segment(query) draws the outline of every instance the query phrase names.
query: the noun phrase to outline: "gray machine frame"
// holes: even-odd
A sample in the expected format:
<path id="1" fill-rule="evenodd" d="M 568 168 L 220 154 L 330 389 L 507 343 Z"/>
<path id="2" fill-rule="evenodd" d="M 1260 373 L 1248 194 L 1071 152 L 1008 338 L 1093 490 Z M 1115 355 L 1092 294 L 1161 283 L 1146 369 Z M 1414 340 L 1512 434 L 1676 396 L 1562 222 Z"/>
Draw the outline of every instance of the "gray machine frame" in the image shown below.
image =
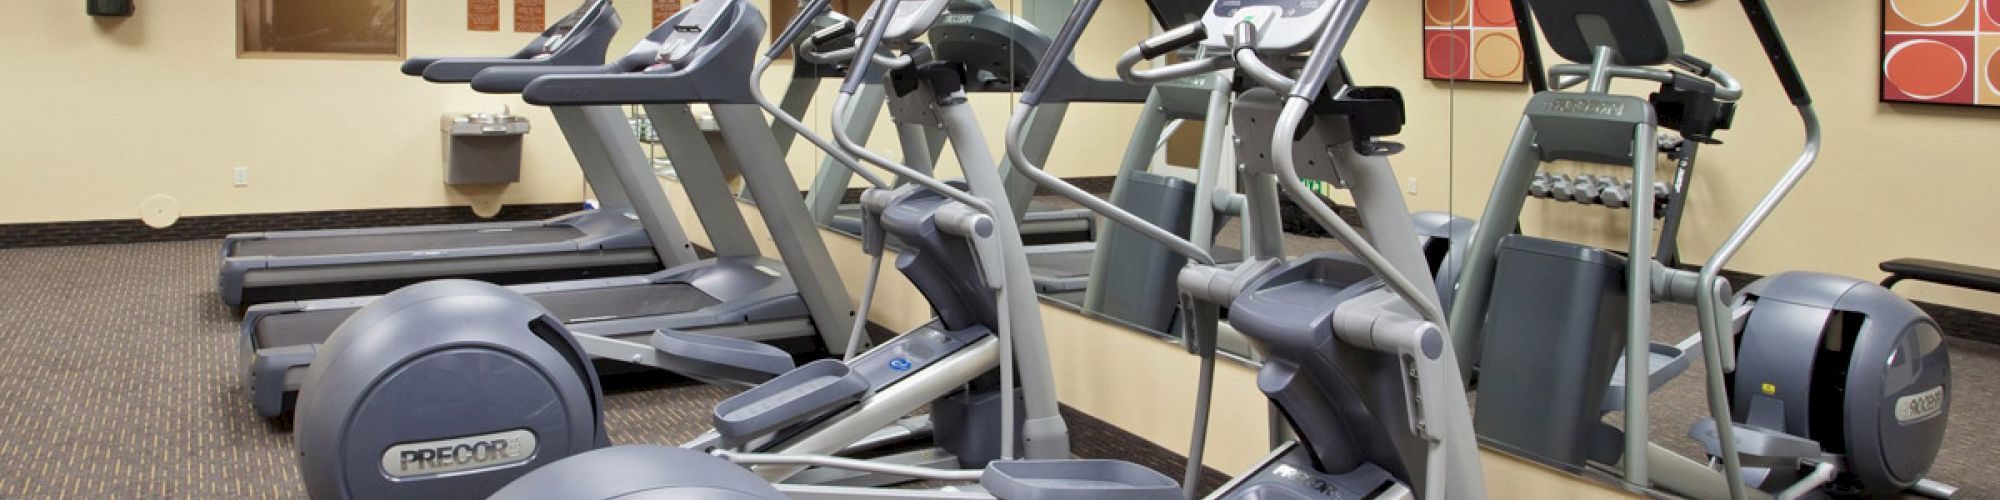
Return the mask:
<path id="1" fill-rule="evenodd" d="M 648 39 L 617 63 L 601 66 L 498 69 L 480 73 L 473 85 L 494 91 L 522 92 L 531 103 L 550 105 L 560 121 L 619 141 L 633 134 L 616 100 L 602 97 L 608 92 L 645 107 L 677 167 L 680 184 L 696 210 L 716 256 L 647 275 L 509 286 L 549 308 L 592 357 L 645 367 L 685 371 L 683 363 L 701 361 L 682 355 L 691 346 L 674 337 L 683 333 L 776 343 L 789 354 L 843 353 L 870 345 L 857 330 L 853 307 L 817 227 L 811 223 L 770 128 L 747 94 L 711 82 L 731 79 L 695 78 L 697 70 L 721 74 L 747 71 L 747 61 L 733 61 L 705 51 L 674 73 L 620 74 L 645 69 L 660 51 L 660 40 Z M 381 297 L 373 296 L 264 304 L 245 312 L 242 344 L 252 404 L 262 416 L 275 417 L 286 413 L 321 343 L 349 315 Z M 708 104 L 749 191 L 760 196 L 763 222 L 782 259 L 763 257 L 708 143 L 703 139 L 689 105 Z M 669 206 L 649 163 L 634 149 L 617 173 L 631 190 L 630 197 L 647 206 Z M 734 377 L 704 378 L 710 382 L 757 383 L 792 368 L 790 361 L 772 362 L 767 359 L 754 370 L 734 370 Z M 699 93 L 648 92 L 641 83 L 671 88 L 684 81 L 704 82 Z M 670 224 L 676 221 L 668 211 L 640 219 Z"/>
<path id="2" fill-rule="evenodd" d="M 632 134 L 598 127 L 597 119 L 623 115 L 614 107 L 586 107 L 559 111 L 555 117 L 598 200 L 599 208 L 536 221 L 249 233 L 225 236 L 217 291 L 227 305 L 240 306 L 276 301 L 384 293 L 396 287 L 426 279 L 468 277 L 505 284 L 647 273 L 695 261 L 695 255 L 671 208 L 631 193 L 645 184 L 633 185 L 626 171 L 644 164 Z M 412 58 L 401 67 L 404 73 L 440 83 L 469 83 L 478 71 L 494 67 L 541 67 L 603 64 L 606 48 L 621 24 L 610 1 L 585 2 L 577 11 L 561 19 L 517 53 L 505 58 Z"/>

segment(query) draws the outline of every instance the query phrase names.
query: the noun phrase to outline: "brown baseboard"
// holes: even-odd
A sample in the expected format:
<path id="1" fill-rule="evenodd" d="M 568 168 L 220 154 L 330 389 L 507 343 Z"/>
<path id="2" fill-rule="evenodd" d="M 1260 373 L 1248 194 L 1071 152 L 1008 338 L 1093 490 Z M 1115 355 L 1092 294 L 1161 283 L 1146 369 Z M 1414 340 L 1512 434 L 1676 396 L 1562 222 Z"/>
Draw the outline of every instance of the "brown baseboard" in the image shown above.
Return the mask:
<path id="1" fill-rule="evenodd" d="M 38 223 L 0 224 L 0 248 L 63 246 L 210 239 L 219 238 L 231 233 L 445 224 L 544 219 L 580 210 L 580 203 L 507 205 L 493 218 L 479 218 L 468 208 L 460 206 L 425 207 L 201 216 L 183 217 L 171 227 L 156 229 L 147 226 L 138 219 L 123 219 Z"/>

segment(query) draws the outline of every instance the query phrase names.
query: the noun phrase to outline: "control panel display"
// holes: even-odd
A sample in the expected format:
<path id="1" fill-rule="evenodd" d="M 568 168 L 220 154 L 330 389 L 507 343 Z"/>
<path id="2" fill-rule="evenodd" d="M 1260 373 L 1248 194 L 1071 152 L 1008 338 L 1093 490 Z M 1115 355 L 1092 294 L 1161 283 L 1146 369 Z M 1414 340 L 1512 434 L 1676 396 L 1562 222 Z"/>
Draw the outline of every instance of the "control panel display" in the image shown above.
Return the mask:
<path id="1" fill-rule="evenodd" d="M 1255 46 L 1260 52 L 1275 53 L 1293 53 L 1306 50 L 1319 38 L 1339 0 L 1217 0 L 1202 21 L 1209 36 L 1208 44 L 1213 48 L 1220 48 L 1227 36 L 1232 36 L 1237 25 L 1247 22 L 1256 28 L 1257 38 Z"/>

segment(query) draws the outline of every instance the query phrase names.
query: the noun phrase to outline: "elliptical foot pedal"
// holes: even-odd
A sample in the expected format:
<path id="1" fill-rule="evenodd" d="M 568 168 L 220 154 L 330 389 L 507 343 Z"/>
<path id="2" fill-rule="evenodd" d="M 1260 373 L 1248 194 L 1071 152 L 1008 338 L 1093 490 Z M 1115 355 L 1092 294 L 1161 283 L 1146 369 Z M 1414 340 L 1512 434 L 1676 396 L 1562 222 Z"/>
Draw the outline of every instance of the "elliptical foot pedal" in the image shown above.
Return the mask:
<path id="1" fill-rule="evenodd" d="M 1655 342 L 1649 344 L 1648 369 L 1649 390 L 1657 391 L 1667 383 L 1684 372 L 1691 366 L 1692 358 L 1687 351 L 1675 346 Z M 1621 358 L 1612 375 L 1609 387 L 1601 408 L 1606 413 L 1624 410 L 1625 390 L 1625 361 Z"/>
<path id="2" fill-rule="evenodd" d="M 663 368 L 688 377 L 708 383 L 722 385 L 751 386 L 768 381 L 795 368 L 793 357 L 783 349 L 759 342 L 661 328 L 653 334 L 649 343 L 659 354 L 659 360 Z"/>
<path id="3" fill-rule="evenodd" d="M 1779 465 L 1794 466 L 1804 460 L 1822 460 L 1824 456 L 1821 445 L 1816 441 L 1757 426 L 1732 423 L 1736 450 L 1746 466 L 1770 467 Z M 1689 432 L 1689 437 L 1701 443 L 1710 456 L 1720 455 L 1719 439 L 1714 419 L 1704 416 L 1693 424 Z"/>
<path id="4" fill-rule="evenodd" d="M 1128 462 L 1112 460 L 1026 460 L 1022 461 L 996 461 L 989 463 L 979 484 L 997 497 L 1012 500 L 1173 500 L 1181 498 L 1182 492 L 1175 481 L 1151 469 Z"/>
<path id="5" fill-rule="evenodd" d="M 714 426 L 723 447 L 737 447 L 777 429 L 817 416 L 839 407 L 859 401 L 869 392 L 871 385 L 865 378 L 838 360 L 822 359 L 802 366 L 719 403 L 713 410 Z"/>

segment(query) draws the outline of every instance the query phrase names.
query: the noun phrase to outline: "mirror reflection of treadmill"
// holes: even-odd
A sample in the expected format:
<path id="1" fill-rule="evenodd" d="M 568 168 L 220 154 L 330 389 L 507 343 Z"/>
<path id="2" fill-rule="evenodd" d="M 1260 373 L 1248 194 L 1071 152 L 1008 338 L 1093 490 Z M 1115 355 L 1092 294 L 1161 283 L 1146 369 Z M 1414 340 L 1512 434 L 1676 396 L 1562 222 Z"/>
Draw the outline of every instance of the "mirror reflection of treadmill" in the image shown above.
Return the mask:
<path id="1" fill-rule="evenodd" d="M 1051 41 L 1032 24 L 1001 12 L 986 0 L 961 0 L 948 3 L 947 12 L 975 15 L 942 17 L 928 32 L 928 41 L 937 51 L 938 59 L 966 62 L 968 67 L 983 68 L 979 77 L 966 85 L 965 92 L 1013 92 L 1023 85 L 1040 60 L 1039 54 L 1047 51 Z M 1091 242 L 1096 228 L 1095 218 L 1086 210 L 1031 199 L 1025 205 L 1027 210 L 1021 217 L 1020 232 L 1025 243 L 1032 245 Z M 860 204 L 844 202 L 832 209 L 831 214 L 815 213 L 817 218 L 834 230 L 851 235 L 860 235 Z M 850 173 L 831 163 L 822 165 L 821 180 L 815 183 L 815 189 L 845 186 Z M 932 157 L 937 158 L 942 146 L 942 136 L 931 130 Z M 1013 181 L 1011 169 L 1003 169 L 1003 176 L 1009 177 L 1010 193 L 1016 188 L 1031 189 L 1026 183 Z M 879 109 L 856 109 L 854 113 L 879 113 Z M 872 123 L 872 118 L 856 118 L 856 123 Z M 838 178 L 837 185 L 823 178 Z"/>
<path id="2" fill-rule="evenodd" d="M 473 83 L 477 91 L 520 92 L 529 103 L 548 106 L 558 121 L 586 130 L 629 129 L 621 105 L 643 104 L 680 173 L 680 183 L 717 257 L 684 263 L 650 275 L 513 285 L 509 288 L 544 307 L 568 328 L 584 353 L 598 362 L 600 375 L 663 369 L 708 382 L 754 384 L 784 372 L 800 359 L 843 354 L 852 331 L 854 310 L 816 227 L 811 224 L 769 128 L 759 122 L 747 95 L 748 68 L 734 63 L 750 60 L 757 47 L 756 11 L 743 0 L 699 2 L 650 32 L 639 46 L 613 64 L 581 68 L 518 67 L 485 70 Z M 250 309 L 243 320 L 252 406 L 265 417 L 284 415 L 318 349 L 348 317 L 378 297 L 354 297 L 264 304 Z M 723 169 L 700 133 L 690 106 L 705 103 L 713 113 L 729 148 L 744 159 L 743 182 L 760 195 L 764 227 L 780 258 L 763 255 L 721 173 Z M 662 184 L 637 149 L 615 162 L 633 201 L 643 206 L 667 206 Z M 727 350 L 753 358 L 754 366 L 694 366 L 690 363 L 721 364 L 744 357 L 708 358 L 716 349 L 684 348 L 690 335 L 731 345 Z M 670 209 L 645 219 L 649 229 L 675 223 Z"/>
<path id="3" fill-rule="evenodd" d="M 692 259 L 692 255 L 660 255 L 659 246 L 678 246 L 684 236 L 647 234 L 639 218 L 647 216 L 621 194 L 625 189 L 606 171 L 604 153 L 578 150 L 577 157 L 601 207 L 542 220 L 440 225 L 229 234 L 224 240 L 218 290 L 226 304 L 240 307 L 268 302 L 384 293 L 423 280 L 458 277 L 509 284 L 649 273 Z M 600 65 L 620 23 L 608 0 L 586 2 L 513 55 L 500 58 L 414 58 L 402 65 L 404 73 L 441 83 L 466 83 L 478 69 L 491 65 Z M 459 65 L 448 74 L 436 71 L 440 60 Z"/>

